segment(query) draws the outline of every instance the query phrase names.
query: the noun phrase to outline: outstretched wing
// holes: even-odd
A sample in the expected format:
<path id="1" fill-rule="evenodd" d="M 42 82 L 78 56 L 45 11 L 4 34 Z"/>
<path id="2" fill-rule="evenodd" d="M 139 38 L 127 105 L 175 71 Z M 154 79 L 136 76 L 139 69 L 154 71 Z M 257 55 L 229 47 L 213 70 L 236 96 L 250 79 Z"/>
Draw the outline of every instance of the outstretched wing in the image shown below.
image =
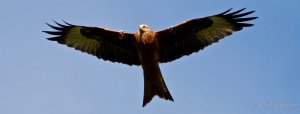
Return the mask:
<path id="1" fill-rule="evenodd" d="M 114 62 L 125 63 L 123 64 L 132 65 L 140 65 L 140 60 L 139 62 L 137 51 L 135 47 L 135 41 L 134 34 L 126 33 L 122 31 L 118 32 L 104 29 L 105 28 L 93 27 L 79 26 L 70 24 L 65 22 L 66 24 L 65 25 L 54 22 L 59 26 L 55 26 L 48 24 L 46 24 L 57 31 L 42 31 L 44 32 L 53 35 L 55 35 L 55 37 L 49 38 L 47 39 L 51 41 L 56 41 L 61 44 L 64 44 L 68 46 L 89 54 L 96 56 L 100 59 L 107 60 Z"/>
<path id="2" fill-rule="evenodd" d="M 249 21 L 258 18 L 256 17 L 247 17 L 245 18 L 243 17 L 250 14 L 256 11 L 245 12 L 247 13 L 239 13 L 246 9 L 245 8 L 231 13 L 228 13 L 231 9 L 219 14 L 212 16 L 190 20 L 183 23 L 167 29 L 157 32 L 157 38 L 159 43 L 160 59 L 160 63 L 168 62 L 172 61 L 181 57 L 198 51 L 213 43 L 218 41 L 226 36 L 231 35 L 233 32 L 241 30 L 245 27 L 253 26 L 253 24 L 244 23 L 245 21 Z"/>

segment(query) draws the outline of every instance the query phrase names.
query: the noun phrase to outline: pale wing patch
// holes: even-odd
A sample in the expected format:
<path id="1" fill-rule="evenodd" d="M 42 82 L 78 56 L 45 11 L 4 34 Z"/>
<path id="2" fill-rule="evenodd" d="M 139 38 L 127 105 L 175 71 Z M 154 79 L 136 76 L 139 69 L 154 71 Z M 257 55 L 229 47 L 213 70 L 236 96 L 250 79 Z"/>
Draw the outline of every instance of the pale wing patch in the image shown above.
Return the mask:
<path id="1" fill-rule="evenodd" d="M 72 28 L 66 36 L 66 39 L 65 40 L 67 45 L 71 47 L 73 47 L 78 50 L 80 50 L 84 52 L 86 52 L 90 54 L 96 55 L 97 53 L 97 51 L 100 47 L 101 46 L 99 41 L 98 41 L 94 39 L 88 38 L 82 35 L 80 31 L 81 29 L 81 27 L 76 27 Z"/>
<path id="2" fill-rule="evenodd" d="M 210 18 L 213 22 L 212 26 L 209 27 L 201 30 L 197 32 L 197 37 L 201 42 L 208 43 L 215 42 L 222 38 L 231 34 L 232 34 L 234 26 L 225 19 L 220 17 L 210 17 Z"/>

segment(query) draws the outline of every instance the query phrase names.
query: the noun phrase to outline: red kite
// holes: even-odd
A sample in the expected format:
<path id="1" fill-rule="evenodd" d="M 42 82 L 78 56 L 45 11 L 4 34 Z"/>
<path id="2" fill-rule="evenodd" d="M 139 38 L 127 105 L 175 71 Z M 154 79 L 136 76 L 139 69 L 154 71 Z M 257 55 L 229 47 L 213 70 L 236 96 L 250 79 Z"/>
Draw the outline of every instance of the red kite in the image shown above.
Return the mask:
<path id="1" fill-rule="evenodd" d="M 202 18 L 193 19 L 172 27 L 156 32 L 150 29 L 148 25 L 143 24 L 139 25 L 139 30 L 135 33 L 127 33 L 123 31 L 114 31 L 103 28 L 73 25 L 68 23 L 62 24 L 55 22 L 58 26 L 54 26 L 49 24 L 46 24 L 57 31 L 43 31 L 43 32 L 56 36 L 48 39 L 48 40 L 60 43 L 95 56 L 100 59 L 107 60 L 113 62 L 117 62 L 129 65 L 141 65 L 144 73 L 144 94 L 143 107 L 152 100 L 155 95 L 167 100 L 174 101 L 164 81 L 159 67 L 159 63 L 165 63 L 170 62 L 203 49 L 208 46 L 233 33 L 233 32 L 241 30 L 245 27 L 253 26 L 253 24 L 245 23 L 258 17 L 243 17 L 256 11 L 245 12 L 247 13 L 240 13 L 246 8 L 230 13 L 231 9 L 219 14 Z"/>

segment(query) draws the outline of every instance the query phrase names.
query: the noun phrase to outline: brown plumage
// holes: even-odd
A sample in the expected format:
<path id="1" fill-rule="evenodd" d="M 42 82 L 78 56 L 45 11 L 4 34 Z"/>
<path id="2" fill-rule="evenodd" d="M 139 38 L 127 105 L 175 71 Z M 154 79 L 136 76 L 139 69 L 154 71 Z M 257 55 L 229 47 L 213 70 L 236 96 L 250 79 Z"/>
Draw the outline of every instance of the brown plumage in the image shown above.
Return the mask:
<path id="1" fill-rule="evenodd" d="M 258 18 L 256 17 L 248 17 L 244 18 L 244 16 L 248 15 L 254 12 L 254 11 L 244 13 L 240 13 L 246 8 L 230 13 L 229 14 L 230 9 L 224 12 L 216 15 L 203 18 L 199 18 L 187 21 L 170 28 L 156 32 L 152 31 L 149 26 L 142 24 L 139 26 L 139 30 L 134 34 L 121 31 L 116 31 L 108 30 L 103 28 L 95 27 L 78 26 L 67 23 L 64 25 L 55 22 L 59 27 L 48 24 L 49 26 L 58 31 L 44 31 L 44 32 L 52 35 L 56 35 L 56 37 L 48 38 L 49 40 L 57 42 L 98 57 L 99 59 L 108 60 L 113 62 L 117 62 L 129 65 L 141 65 L 144 73 L 144 97 L 143 106 L 150 102 L 155 95 L 157 95 L 161 98 L 168 100 L 174 101 L 164 81 L 159 67 L 159 63 L 164 63 L 173 61 L 184 56 L 200 50 L 215 42 L 217 42 L 221 39 L 233 33 L 233 32 L 241 30 L 245 27 L 253 26 L 253 24 L 244 23 L 245 21 L 249 21 Z"/>
<path id="2" fill-rule="evenodd" d="M 136 47 L 144 73 L 144 99 L 143 106 L 144 106 L 149 102 L 150 102 L 152 98 L 156 95 L 157 95 L 161 98 L 168 100 L 174 101 L 170 93 L 169 92 L 167 87 L 163 79 L 159 66 L 159 55 L 158 42 L 156 37 L 156 33 L 149 28 L 149 26 L 143 24 L 139 26 L 139 31 L 135 34 L 136 42 Z"/>

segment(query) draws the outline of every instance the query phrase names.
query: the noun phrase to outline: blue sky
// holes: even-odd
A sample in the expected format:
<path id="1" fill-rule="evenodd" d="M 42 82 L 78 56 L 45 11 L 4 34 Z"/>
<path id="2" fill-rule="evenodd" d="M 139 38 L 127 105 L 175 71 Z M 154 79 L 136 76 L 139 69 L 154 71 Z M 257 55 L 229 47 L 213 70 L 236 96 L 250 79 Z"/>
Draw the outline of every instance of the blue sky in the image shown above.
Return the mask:
<path id="1" fill-rule="evenodd" d="M 151 114 L 155 113 L 164 114 L 283 114 L 300 114 L 300 88 L 300 74 L 300 36 L 299 31 L 300 25 L 299 0 L 291 0 L 287 1 L 277 0 L 246 1 L 230 0 L 225 1 L 219 0 L 189 0 L 181 1 L 167 0 L 163 1 L 159 0 L 133 0 L 129 2 L 118 0 L 67 0 L 63 1 L 59 0 L 44 1 L 38 0 L 2 0 L 0 4 L 0 39 L 0 114 L 122 114 Z M 161 64 L 162 73 L 175 102 L 166 101 L 156 97 L 146 107 L 142 109 L 143 91 L 143 78 L 142 69 L 136 66 L 130 67 L 126 65 L 99 60 L 95 57 L 44 39 L 50 36 L 40 31 L 51 29 L 46 26 L 45 22 L 53 24 L 52 19 L 60 22 L 64 20 L 72 24 L 103 27 L 114 30 L 123 30 L 127 32 L 135 32 L 139 24 L 146 23 L 155 30 L 160 30 L 190 19 L 213 15 L 231 8 L 237 9 L 248 7 L 247 11 L 256 10 L 251 16 L 259 16 L 258 20 L 250 21 L 256 25 L 238 32 L 199 52 L 167 64 Z M 291 108 L 279 107 L 284 106 L 296 106 Z"/>

